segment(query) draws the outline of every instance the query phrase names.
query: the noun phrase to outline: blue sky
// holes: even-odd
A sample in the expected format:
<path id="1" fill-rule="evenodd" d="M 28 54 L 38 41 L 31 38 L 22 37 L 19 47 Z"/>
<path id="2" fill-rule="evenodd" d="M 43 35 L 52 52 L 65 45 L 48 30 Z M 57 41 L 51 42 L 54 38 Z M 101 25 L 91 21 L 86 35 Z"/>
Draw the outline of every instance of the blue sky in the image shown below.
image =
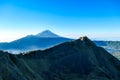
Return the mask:
<path id="1" fill-rule="evenodd" d="M 78 38 L 81 36 L 82 36 L 86 35 L 92 39 L 105 40 L 120 40 L 120 1 L 118 0 L 0 0 L 0 41 L 2 42 L 7 41 L 11 41 L 30 34 L 36 34 L 44 30 L 48 29 L 62 36 L 67 37 L 74 38 Z"/>

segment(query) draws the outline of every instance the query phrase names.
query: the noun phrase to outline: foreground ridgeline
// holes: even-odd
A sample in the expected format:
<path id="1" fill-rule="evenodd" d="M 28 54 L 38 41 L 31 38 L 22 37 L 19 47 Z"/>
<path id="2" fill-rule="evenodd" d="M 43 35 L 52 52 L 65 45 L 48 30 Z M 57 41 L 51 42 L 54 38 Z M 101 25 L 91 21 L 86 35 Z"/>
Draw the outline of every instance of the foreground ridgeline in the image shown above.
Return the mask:
<path id="1" fill-rule="evenodd" d="M 98 47 L 90 40 L 86 37 L 81 37 L 80 39 L 73 41 L 66 42 L 55 46 L 51 48 L 41 51 L 40 50 L 36 51 L 29 52 L 25 54 L 14 55 L 10 54 L 0 51 L 0 80 L 120 80 L 120 61 L 107 52 L 106 50 L 100 47 Z"/>

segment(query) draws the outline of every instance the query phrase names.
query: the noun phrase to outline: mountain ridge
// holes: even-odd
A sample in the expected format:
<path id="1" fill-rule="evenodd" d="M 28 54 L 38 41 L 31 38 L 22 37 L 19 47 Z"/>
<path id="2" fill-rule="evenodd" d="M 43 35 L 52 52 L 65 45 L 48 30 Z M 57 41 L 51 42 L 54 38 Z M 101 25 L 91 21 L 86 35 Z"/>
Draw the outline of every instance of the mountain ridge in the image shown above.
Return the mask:
<path id="1" fill-rule="evenodd" d="M 35 35 L 28 35 L 19 39 L 15 40 L 11 42 L 8 42 L 0 43 L 0 50 L 3 50 L 8 51 L 12 53 L 16 53 L 15 54 L 17 53 L 29 51 L 36 50 L 42 49 L 40 50 L 46 49 L 61 43 L 68 41 L 75 40 L 73 39 L 62 37 L 48 30 L 46 30 L 42 32 Z M 100 46 L 104 48 L 109 52 L 113 54 L 116 53 L 118 53 L 116 54 L 120 53 L 120 47 L 119 49 L 120 43 L 120 41 L 94 41 L 94 43 L 98 46 Z M 49 33 L 51 34 L 53 35 L 49 35 Z M 42 34 L 41 36 L 38 34 Z"/>
<path id="2" fill-rule="evenodd" d="M 45 50 L 41 50 L 29 52 L 25 54 L 14 55 L 12 54 L 4 54 L 4 53 L 0 51 L 0 58 L 5 59 L 1 61 L 0 62 L 0 63 L 3 67 L 0 68 L 0 72 L 1 71 L 5 73 L 0 73 L 0 80 L 9 80 L 7 79 L 24 80 L 119 80 L 120 78 L 120 61 L 114 57 L 110 54 L 104 49 L 95 45 L 92 41 L 85 37 L 85 38 L 80 39 L 72 41 L 66 42 L 60 44 Z"/>

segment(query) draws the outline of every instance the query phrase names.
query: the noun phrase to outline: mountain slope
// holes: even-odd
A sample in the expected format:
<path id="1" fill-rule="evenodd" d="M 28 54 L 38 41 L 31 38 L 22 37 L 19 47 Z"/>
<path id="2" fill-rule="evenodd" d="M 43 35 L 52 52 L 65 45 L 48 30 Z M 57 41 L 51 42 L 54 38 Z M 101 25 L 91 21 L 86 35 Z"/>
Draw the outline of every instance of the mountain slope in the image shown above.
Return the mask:
<path id="1" fill-rule="evenodd" d="M 41 51 L 34 51 L 27 53 L 16 55 L 8 54 L 1 51 L 0 54 L 0 63 L 2 67 L 1 66 L 0 71 L 3 71 L 3 73 L 0 73 L 0 80 L 8 80 L 8 76 L 9 78 L 9 80 L 13 79 L 16 80 L 56 80 L 119 80 L 120 78 L 120 61 L 104 50 L 103 48 L 99 47 L 98 47 L 91 41 L 86 37 L 83 37 L 79 39 L 74 41 L 68 42 L 66 42 L 48 49 Z M 12 75 L 10 74 L 13 73 Z"/>
<path id="2" fill-rule="evenodd" d="M 5 50 L 10 52 L 14 51 L 12 52 L 20 52 L 29 51 L 41 49 L 45 49 L 61 43 L 72 40 L 72 39 L 61 37 L 49 31 L 43 31 L 42 33 L 35 35 L 29 35 L 20 39 L 13 41 L 9 43 L 0 43 L 0 50 Z"/>

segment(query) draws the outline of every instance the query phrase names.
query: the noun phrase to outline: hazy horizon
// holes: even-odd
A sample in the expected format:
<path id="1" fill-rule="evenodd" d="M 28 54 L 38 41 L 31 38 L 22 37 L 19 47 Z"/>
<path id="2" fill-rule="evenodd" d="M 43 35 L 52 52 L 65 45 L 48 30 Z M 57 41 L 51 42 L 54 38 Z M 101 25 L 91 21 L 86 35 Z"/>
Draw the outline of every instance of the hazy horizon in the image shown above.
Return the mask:
<path id="1" fill-rule="evenodd" d="M 120 9 L 120 4 L 119 6 L 120 1 L 118 0 L 83 0 L 57 0 L 31 0 L 0 0 L 0 12 L 1 10 L 0 17 L 0 42 L 7 42 L 15 40 L 26 36 L 32 34 L 34 35 L 40 33 L 40 32 L 45 30 L 49 30 L 61 36 L 71 38 L 78 38 L 82 36 L 87 36 L 92 39 L 95 40 L 116 40 L 120 41 Z"/>

